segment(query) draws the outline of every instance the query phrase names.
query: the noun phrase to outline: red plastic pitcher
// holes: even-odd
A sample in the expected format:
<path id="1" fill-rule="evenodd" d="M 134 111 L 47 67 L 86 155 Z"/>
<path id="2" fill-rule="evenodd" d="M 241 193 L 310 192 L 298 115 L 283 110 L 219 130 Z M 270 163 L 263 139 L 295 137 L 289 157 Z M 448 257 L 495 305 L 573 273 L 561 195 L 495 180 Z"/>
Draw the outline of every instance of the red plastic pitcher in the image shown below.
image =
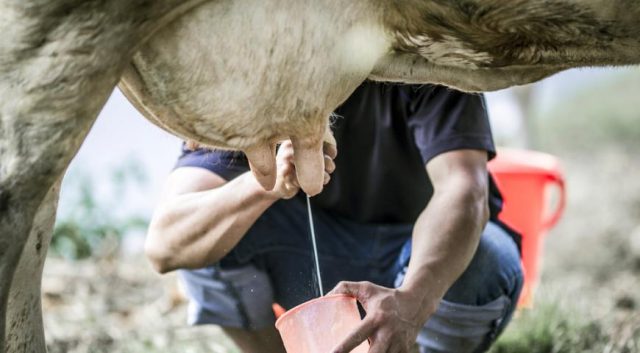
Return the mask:
<path id="1" fill-rule="evenodd" d="M 345 295 L 330 295 L 311 300 L 295 307 L 280 316 L 275 324 L 282 338 L 287 353 L 325 353 L 329 352 L 345 339 L 361 322 L 360 315 L 355 298 Z M 366 353 L 370 350 L 368 342 L 363 342 L 350 353 Z"/>
<path id="2" fill-rule="evenodd" d="M 496 181 L 504 200 L 503 210 L 499 217 L 504 222 L 522 235 L 522 261 L 525 277 L 524 285 L 520 299 L 519 306 L 524 307 L 531 307 L 533 303 L 534 293 L 539 280 L 539 268 L 542 255 L 542 241 L 548 230 L 556 224 L 562 215 L 565 205 L 565 186 L 563 174 L 558 159 L 551 155 L 539 152 L 511 149 L 499 149 L 497 157 L 489 163 L 489 169 Z M 549 210 L 547 187 L 556 186 L 560 191 L 559 199 L 555 210 Z"/>

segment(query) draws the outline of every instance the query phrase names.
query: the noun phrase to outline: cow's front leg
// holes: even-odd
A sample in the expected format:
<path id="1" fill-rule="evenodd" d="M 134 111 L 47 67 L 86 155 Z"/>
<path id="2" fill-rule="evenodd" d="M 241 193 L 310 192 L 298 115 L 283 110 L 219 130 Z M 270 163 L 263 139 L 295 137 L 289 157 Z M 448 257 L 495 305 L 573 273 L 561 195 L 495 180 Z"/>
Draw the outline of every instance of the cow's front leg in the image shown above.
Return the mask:
<path id="1" fill-rule="evenodd" d="M 40 280 L 42 260 L 47 251 L 57 192 L 53 185 L 58 181 L 79 147 L 116 83 L 136 47 L 158 27 L 201 1 L 164 0 L 152 1 L 141 0 L 89 1 L 65 0 L 0 0 L 0 87 L 0 352 L 45 352 L 40 311 Z"/>

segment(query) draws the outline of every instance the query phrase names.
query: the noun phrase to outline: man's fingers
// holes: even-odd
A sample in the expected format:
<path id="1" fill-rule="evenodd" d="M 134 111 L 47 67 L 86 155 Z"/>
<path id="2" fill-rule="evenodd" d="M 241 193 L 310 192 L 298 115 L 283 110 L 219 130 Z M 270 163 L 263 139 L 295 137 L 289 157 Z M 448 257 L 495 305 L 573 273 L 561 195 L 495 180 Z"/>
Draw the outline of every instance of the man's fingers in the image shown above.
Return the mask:
<path id="1" fill-rule="evenodd" d="M 336 167 L 335 163 L 331 157 L 327 155 L 324 156 L 325 171 L 329 173 L 333 173 L 334 172 Z"/>
<path id="2" fill-rule="evenodd" d="M 404 350 L 398 342 L 393 342 L 392 333 L 387 330 L 381 329 L 378 326 L 378 331 L 373 334 L 369 337 L 370 348 L 368 353 L 409 353 L 405 350 Z"/>
<path id="3" fill-rule="evenodd" d="M 355 282 L 350 282 L 342 281 L 337 284 L 335 288 L 330 291 L 327 295 L 345 294 L 350 296 L 357 297 L 357 295 L 359 284 Z"/>
<path id="4" fill-rule="evenodd" d="M 396 353 L 413 352 L 412 347 L 408 347 L 410 348 L 408 349 L 401 344 L 395 344 L 390 342 L 392 341 L 389 341 L 387 353 Z"/>
<path id="5" fill-rule="evenodd" d="M 274 188 L 276 180 L 276 168 L 275 149 L 275 145 L 269 145 L 265 144 L 265 145 L 254 146 L 247 148 L 244 152 L 248 159 L 250 168 L 254 176 L 263 188 L 267 190 L 271 190 Z"/>
<path id="6" fill-rule="evenodd" d="M 364 305 L 366 306 L 366 302 L 368 298 L 369 291 L 368 282 L 351 282 L 343 281 L 339 282 L 337 286 L 326 295 L 343 294 L 348 295 L 354 297 Z"/>
<path id="7" fill-rule="evenodd" d="M 294 193 L 292 192 L 297 192 L 298 189 L 294 184 L 290 183 L 285 183 L 284 186 L 287 192 Z M 293 197 L 293 194 L 292 195 Z"/>
<path id="8" fill-rule="evenodd" d="M 369 337 L 376 329 L 376 325 L 374 321 L 365 317 L 365 318 L 356 329 L 352 332 L 339 344 L 333 349 L 332 353 L 348 353 L 357 347 Z"/>
<path id="9" fill-rule="evenodd" d="M 387 338 L 385 339 L 378 339 L 371 343 L 370 349 L 369 349 L 368 353 L 389 353 L 391 349 L 393 349 L 390 344 L 390 340 Z"/>
<path id="10" fill-rule="evenodd" d="M 323 147 L 324 153 L 333 159 L 335 159 L 337 156 L 338 150 L 337 152 L 337 147 L 334 140 L 334 143 L 331 143 L 325 142 Z"/>
<path id="11" fill-rule="evenodd" d="M 317 142 L 311 143 L 302 139 L 292 138 L 294 150 L 294 161 L 296 166 L 297 178 L 301 187 L 307 195 L 314 196 L 322 192 L 324 177 L 324 155 L 322 149 L 322 140 L 318 140 Z"/>
<path id="12" fill-rule="evenodd" d="M 335 145 L 333 146 L 338 145 L 331 129 L 330 123 L 326 125 L 326 128 L 323 137 L 323 141 L 328 144 Z"/>

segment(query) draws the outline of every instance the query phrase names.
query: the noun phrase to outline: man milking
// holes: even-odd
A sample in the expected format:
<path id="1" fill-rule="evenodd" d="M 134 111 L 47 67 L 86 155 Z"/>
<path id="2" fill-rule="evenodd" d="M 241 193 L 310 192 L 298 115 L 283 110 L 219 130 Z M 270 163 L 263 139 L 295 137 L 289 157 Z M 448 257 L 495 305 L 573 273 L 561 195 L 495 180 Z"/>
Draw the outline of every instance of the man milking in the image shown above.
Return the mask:
<path id="1" fill-rule="evenodd" d="M 365 82 L 336 110 L 332 130 L 340 153 L 332 143 L 325 143 L 325 187 L 322 193 L 311 199 L 323 285 L 334 293 L 347 293 L 357 298 L 367 312 L 361 324 L 334 352 L 346 353 L 368 338 L 371 353 L 409 353 L 417 342 L 420 352 L 480 352 L 486 350 L 507 325 L 515 309 L 523 281 L 516 236 L 496 220 L 503 202 L 487 170 L 487 161 L 496 155 L 483 96 L 458 92 L 442 87 Z M 273 190 L 264 190 L 252 175 L 244 155 L 239 152 L 185 148 L 168 180 L 162 198 L 152 219 L 146 245 L 147 255 L 160 273 L 179 269 L 190 299 L 189 323 L 219 325 L 244 353 L 284 353 L 284 349 L 274 326 L 273 302 L 289 309 L 318 296 L 305 197 L 298 185 L 291 143 L 285 140 L 277 151 L 277 181 Z"/>

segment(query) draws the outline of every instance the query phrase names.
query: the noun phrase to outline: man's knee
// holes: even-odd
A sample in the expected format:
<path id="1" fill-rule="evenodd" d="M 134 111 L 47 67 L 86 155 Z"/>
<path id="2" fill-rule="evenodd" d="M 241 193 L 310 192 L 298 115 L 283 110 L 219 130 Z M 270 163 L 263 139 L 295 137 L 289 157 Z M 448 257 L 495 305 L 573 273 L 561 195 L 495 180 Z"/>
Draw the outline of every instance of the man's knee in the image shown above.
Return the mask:
<path id="1" fill-rule="evenodd" d="M 225 327 L 252 330 L 258 330 L 274 325 L 275 317 L 272 308 L 274 298 L 271 283 L 266 273 L 251 265 L 230 269 L 221 269 L 218 265 L 196 270 L 180 270 L 180 275 L 186 288 L 189 299 L 189 323 L 193 325 L 208 324 L 213 324 Z"/>
<path id="2" fill-rule="evenodd" d="M 422 353 L 450 352 L 463 353 L 481 352 L 487 349 L 501 331 L 505 324 L 510 318 L 515 305 L 508 296 L 504 295 L 488 303 L 479 306 L 454 303 L 443 300 L 440 304 L 438 309 L 430 318 L 419 334 L 417 341 Z"/>
<path id="3" fill-rule="evenodd" d="M 470 305 L 484 305 L 504 295 L 515 301 L 522 286 L 523 276 L 519 253 L 516 245 L 508 233 L 494 223 L 488 223 L 481 238 L 477 251 L 468 267 L 445 295 L 445 300 L 455 303 Z"/>
<path id="4" fill-rule="evenodd" d="M 468 268 L 448 291 L 435 314 L 430 318 L 418 337 L 421 353 L 446 352 L 481 352 L 487 349 L 508 323 L 515 309 L 523 281 L 523 275 L 517 246 L 507 233 L 495 224 L 490 223 L 484 231 L 477 251 Z"/>

